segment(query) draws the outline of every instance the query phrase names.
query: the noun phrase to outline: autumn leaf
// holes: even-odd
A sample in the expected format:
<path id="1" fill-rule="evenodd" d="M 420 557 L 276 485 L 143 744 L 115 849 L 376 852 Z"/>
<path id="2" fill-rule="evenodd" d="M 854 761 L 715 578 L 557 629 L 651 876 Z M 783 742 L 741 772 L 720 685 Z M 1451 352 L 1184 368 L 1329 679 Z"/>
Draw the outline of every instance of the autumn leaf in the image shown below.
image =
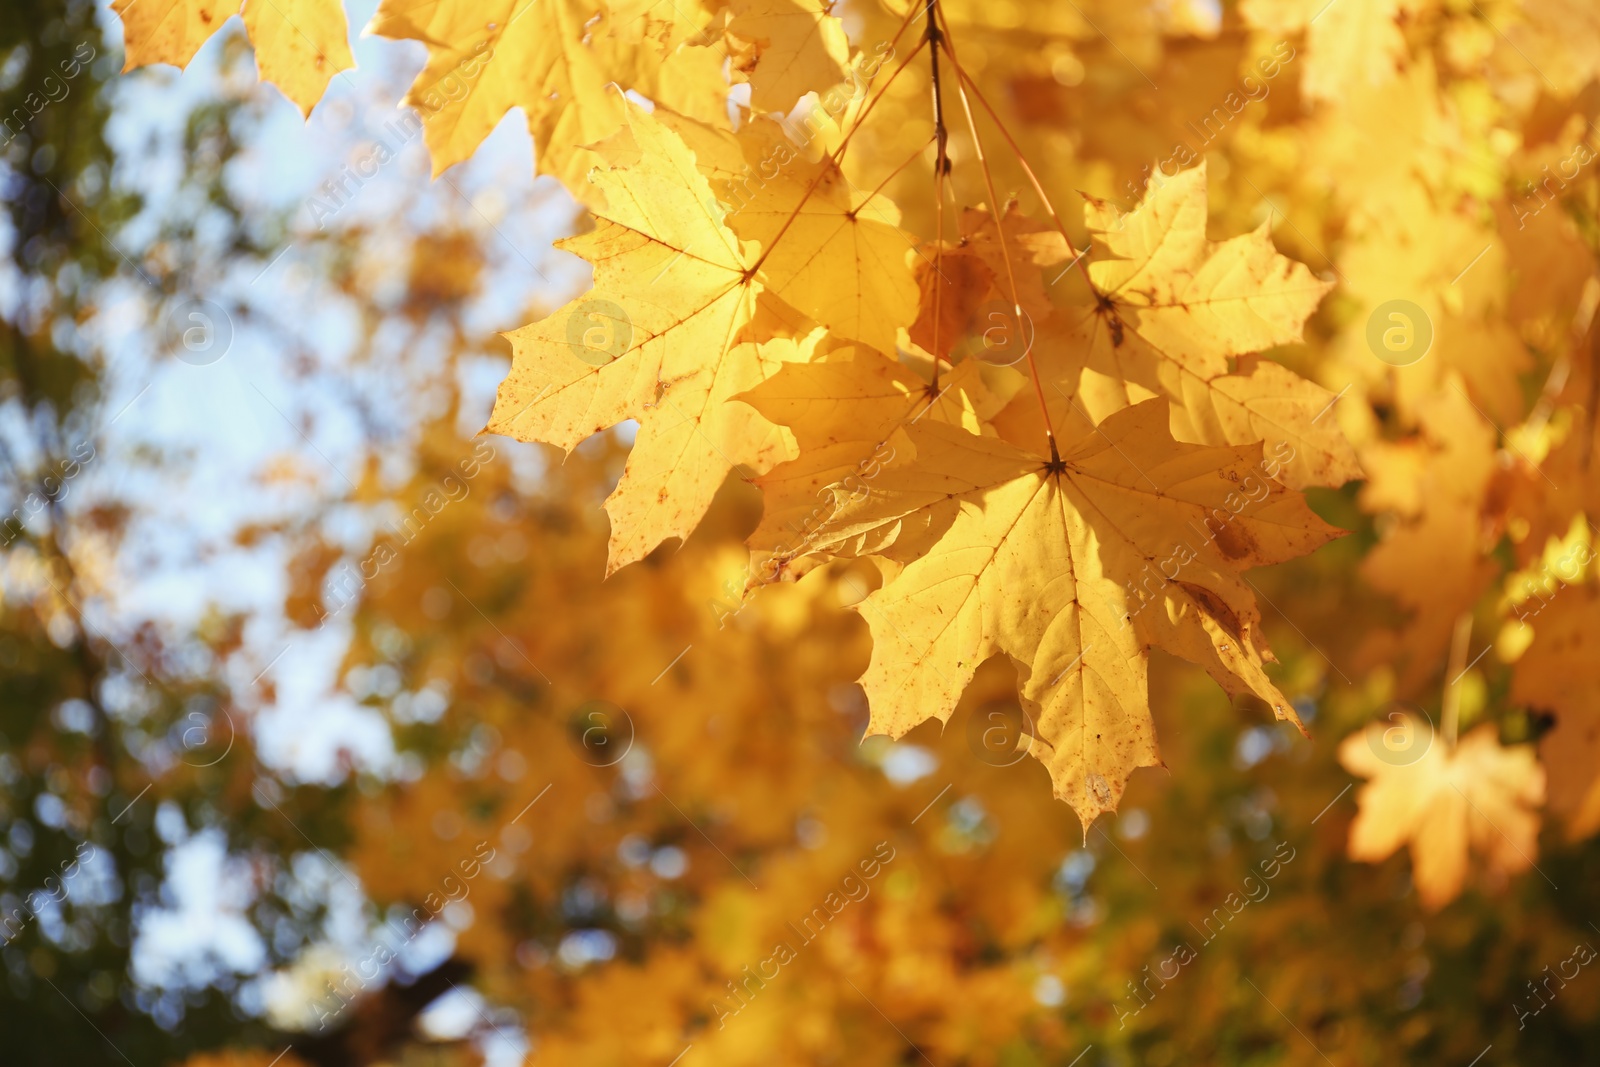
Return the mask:
<path id="1" fill-rule="evenodd" d="M 1300 341 L 1303 324 L 1332 285 L 1315 278 L 1305 266 L 1278 255 L 1265 222 L 1252 233 L 1215 243 L 1207 239 L 1206 168 L 1204 164 L 1153 184 L 1142 204 L 1125 214 L 1104 201 L 1088 200 L 1084 216 L 1096 239 L 1088 270 L 1096 298 L 1086 324 L 1093 352 L 1091 368 L 1123 378 L 1142 380 L 1176 366 L 1206 379 L 1228 371 L 1227 358 Z"/>
<path id="2" fill-rule="evenodd" d="M 1401 666 L 1402 687 L 1409 689 L 1437 669 L 1457 618 L 1477 601 L 1494 577 L 1495 567 L 1489 556 L 1504 520 L 1492 490 L 1497 475 L 1494 432 L 1458 387 L 1431 398 L 1422 412 L 1421 434 L 1400 441 L 1374 441 L 1366 447 L 1362 462 L 1375 473 L 1362 489 L 1362 501 L 1373 513 L 1393 512 L 1382 537 L 1361 562 L 1360 573 L 1373 587 L 1395 599 L 1408 615 L 1398 635 L 1398 649 L 1393 639 L 1373 638 L 1372 656 Z"/>
<path id="3" fill-rule="evenodd" d="M 631 418 L 640 424 L 629 465 L 606 505 L 613 522 L 609 571 L 642 558 L 668 537 L 688 537 L 730 468 L 744 462 L 761 469 L 777 458 L 754 410 L 732 399 L 770 374 L 783 359 L 743 336 L 764 286 L 753 277 L 754 254 L 725 226 L 710 189 L 682 140 L 643 111 L 630 106 L 628 132 L 596 149 L 612 162 L 592 175 L 607 197 L 596 230 L 561 244 L 595 264 L 595 288 L 547 319 L 508 334 L 515 355 L 488 426 L 490 431 L 571 449 L 589 436 Z"/>
<path id="4" fill-rule="evenodd" d="M 762 522 L 747 540 L 752 550 L 752 584 L 798 578 L 829 554 L 825 534 L 828 520 L 843 499 L 870 492 L 879 471 L 895 454 L 888 440 L 899 427 L 925 419 L 952 424 L 978 434 L 1001 404 L 983 383 L 978 361 L 963 362 L 936 387 L 907 367 L 866 348 L 834 352 L 825 362 L 789 363 L 741 398 L 772 422 L 791 429 L 799 454 L 755 480 L 763 494 Z"/>
<path id="5" fill-rule="evenodd" d="M 124 71 L 153 63 L 168 63 L 185 68 L 198 50 L 231 15 L 242 13 L 251 42 L 255 48 L 262 79 L 277 85 L 307 117 L 336 73 L 354 67 L 343 6 L 336 0 L 189 0 L 116 0 L 112 7 L 123 20 L 126 52 Z"/>
<path id="6" fill-rule="evenodd" d="M 1243 0 L 1239 9 L 1248 24 L 1276 37 L 1305 32 L 1307 53 L 1304 59 L 1303 91 L 1310 99 L 1340 100 L 1354 87 L 1380 85 L 1393 78 L 1408 54 L 1399 22 L 1432 5 L 1430 0 L 1356 0 L 1332 5 L 1325 0 Z"/>
<path id="7" fill-rule="evenodd" d="M 1185 375 L 1186 403 L 1173 406 L 1173 434 L 1179 440 L 1203 443 L 1265 441 L 1281 472 L 1274 472 L 1289 488 L 1300 489 L 1312 486 L 1336 487 L 1363 476 L 1356 453 L 1341 432 L 1333 412 L 1338 396 L 1270 360 L 1241 356 L 1235 373 L 1214 378 L 1202 386 L 1197 379 Z"/>
<path id="8" fill-rule="evenodd" d="M 671 54 L 678 46 L 688 43 L 711 45 L 719 18 L 697 0 L 604 0 L 604 9 L 609 15 L 612 34 L 624 40 L 653 42 L 664 56 Z"/>
<path id="9" fill-rule="evenodd" d="M 737 76 L 751 85 L 751 106 L 758 111 L 789 111 L 806 92 L 823 93 L 843 81 L 850 48 L 840 18 L 830 12 L 834 4 L 816 0 L 731 0 L 726 34 L 737 43 L 732 63 Z"/>
<path id="10" fill-rule="evenodd" d="M 832 154 L 817 144 L 841 141 L 840 131 L 824 115 L 809 139 L 797 138 L 791 128 L 766 117 L 745 124 L 737 135 L 660 107 L 654 116 L 683 140 L 726 213 L 725 222 L 739 237 L 758 243 L 761 278 L 770 292 L 841 340 L 857 340 L 886 354 L 896 352 L 898 332 L 917 316 L 918 287 L 909 262 L 915 254 L 927 263 L 929 257 L 899 225 L 898 208 L 880 192 L 872 193 L 852 186 Z M 801 329 L 789 315 L 790 333 Z"/>
<path id="11" fill-rule="evenodd" d="M 486 7 L 438 0 L 420 6 L 397 0 L 383 0 L 367 31 L 384 37 L 422 41 L 430 57 L 405 98 L 420 114 L 436 176 L 469 156 L 511 108 L 523 108 L 534 138 L 539 172 L 555 175 L 581 200 L 590 190 L 584 178 L 591 160 L 580 147 L 602 141 L 625 123 L 625 111 L 620 95 L 607 88 L 619 78 L 636 82 L 655 100 L 710 121 L 725 113 L 726 86 L 714 57 L 704 50 L 680 48 L 663 57 L 655 42 L 613 35 L 604 19 L 594 25 L 595 6 L 582 0 L 497 0 Z"/>
<path id="12" fill-rule="evenodd" d="M 936 423 L 920 422 L 893 435 L 896 454 L 859 502 L 844 504 L 829 530 L 908 558 L 904 570 L 860 605 L 875 640 L 872 662 L 862 680 L 871 708 L 870 731 L 899 737 L 928 718 L 948 719 L 978 666 L 994 653 L 1005 653 L 1017 668 L 1021 699 L 1034 715 L 1057 796 L 1071 805 L 1086 827 L 1102 812 L 1113 810 L 1133 769 L 1160 763 L 1145 693 L 1147 649 L 1156 644 L 1203 665 L 1232 693 L 1254 692 L 1283 719 L 1299 722 L 1288 702 L 1265 675 L 1253 594 L 1239 572 L 1306 554 L 1338 534 L 1286 489 L 1252 473 L 1262 460 L 1259 446 L 1221 449 L 1178 444 L 1166 433 L 1166 404 L 1156 401 L 1125 410 L 1083 434 L 1057 464 L 999 441 Z M 1249 484 L 1252 500 L 1234 491 Z"/>
<path id="13" fill-rule="evenodd" d="M 136 0 L 115 0 L 113 9 L 123 21 L 125 48 L 124 71 L 155 63 L 168 63 L 184 68 L 205 42 L 232 16 L 240 13 L 243 0 L 225 0 L 221 4 L 188 0 L 157 0 L 153 3 Z"/>
<path id="14" fill-rule="evenodd" d="M 1425 332 L 1432 340 L 1409 364 L 1391 367 L 1374 358 L 1366 337 L 1358 337 L 1348 357 L 1370 382 L 1390 380 L 1397 404 L 1411 417 L 1440 392 L 1455 390 L 1452 379 L 1458 374 L 1470 398 L 1488 417 L 1505 424 L 1518 421 L 1521 409 L 1518 380 L 1533 365 L 1525 343 L 1506 316 L 1503 280 L 1509 268 L 1505 245 L 1491 223 L 1437 203 L 1438 198 L 1413 182 L 1391 182 L 1384 216 L 1350 242 L 1341 270 L 1347 291 L 1367 304 L 1368 315 L 1379 314 L 1420 341 Z M 1411 305 L 1398 319 L 1380 310 L 1398 297 Z"/>
<path id="15" fill-rule="evenodd" d="M 1574 838 L 1586 837 L 1600 828 L 1600 682 L 1600 655 L 1595 654 L 1596 635 L 1600 633 L 1600 586 L 1588 581 L 1575 585 L 1555 584 L 1545 596 L 1532 600 L 1520 612 L 1533 631 L 1532 642 L 1516 662 L 1512 678 L 1511 699 L 1534 710 L 1555 715 L 1555 724 L 1541 740 L 1538 751 L 1549 776 L 1549 807 L 1567 818 L 1567 832 Z M 1585 554 L 1567 559 L 1568 564 L 1585 562 Z"/>
<path id="16" fill-rule="evenodd" d="M 1160 394 L 1174 399 L 1172 432 L 1181 440 L 1218 446 L 1265 440 L 1288 445 L 1294 458 L 1286 473 L 1290 486 L 1342 485 L 1361 471 L 1334 418 L 1322 418 L 1336 397 L 1329 391 L 1265 360 L 1243 360 L 1236 372 L 1230 360 L 1301 340 L 1304 324 L 1331 286 L 1275 251 L 1266 222 L 1252 233 L 1216 243 L 1208 240 L 1205 164 L 1154 184 L 1139 207 L 1124 215 L 1108 203 L 1090 200 L 1085 214 L 1095 241 L 1088 268 L 1090 294 L 1061 348 L 1082 362 L 1067 375 L 1088 415 L 1098 419 L 1123 406 Z"/>
<path id="17" fill-rule="evenodd" d="M 911 324 L 916 315 L 918 291 L 909 261 L 920 254 L 912 238 L 899 228 L 899 210 L 885 196 L 853 186 L 830 153 L 810 160 L 776 121 L 759 120 L 742 129 L 737 139 L 745 164 L 743 182 L 726 190 L 731 209 L 728 224 L 739 236 L 760 244 L 763 280 L 774 293 L 843 340 L 856 340 L 889 355 L 896 351 L 898 330 Z M 776 167 L 775 178 L 765 176 Z"/>
<path id="18" fill-rule="evenodd" d="M 992 363 L 1019 361 L 1025 337 L 1011 338 L 1011 334 L 1031 334 L 1054 313 L 1046 283 L 1060 280 L 1070 256 L 1063 235 L 1023 216 L 1015 204 L 1009 204 L 1000 227 L 985 209 L 968 209 L 961 221 L 961 238 L 954 242 L 931 243 L 923 248 L 915 269 L 921 295 L 919 316 L 910 329 L 911 340 L 930 353 L 949 359 L 952 349 L 963 343 Z M 1019 306 L 1026 318 L 1019 324 L 1011 323 Z M 998 351 L 1008 341 L 1015 340 L 1014 352 Z M 986 351 L 985 338 L 994 341 L 995 351 Z M 1017 284 L 1014 305 L 1011 283 Z M 1055 268 L 1046 279 L 1044 268 Z"/>
<path id="19" fill-rule="evenodd" d="M 1349 852 L 1352 859 L 1378 863 L 1409 842 L 1418 893 L 1427 907 L 1437 910 L 1460 894 L 1467 876 L 1469 851 L 1483 854 L 1491 870 L 1503 877 L 1531 868 L 1538 850 L 1539 807 L 1544 800 L 1545 776 L 1530 746 L 1501 746 L 1491 725 L 1478 726 L 1452 750 L 1420 722 L 1389 725 L 1377 721 L 1345 739 L 1339 750 L 1340 762 L 1350 773 L 1369 780 L 1357 793 L 1358 814 L 1350 829 Z M 1413 745 L 1425 736 L 1432 742 L 1424 753 L 1410 762 L 1397 761 L 1384 741 L 1385 730 L 1405 730 Z"/>
<path id="20" fill-rule="evenodd" d="M 335 0 L 246 0 L 242 14 L 264 79 L 276 85 L 307 115 L 322 97 L 330 80 L 338 72 L 355 66 L 348 42 L 348 29 L 341 5 Z"/>

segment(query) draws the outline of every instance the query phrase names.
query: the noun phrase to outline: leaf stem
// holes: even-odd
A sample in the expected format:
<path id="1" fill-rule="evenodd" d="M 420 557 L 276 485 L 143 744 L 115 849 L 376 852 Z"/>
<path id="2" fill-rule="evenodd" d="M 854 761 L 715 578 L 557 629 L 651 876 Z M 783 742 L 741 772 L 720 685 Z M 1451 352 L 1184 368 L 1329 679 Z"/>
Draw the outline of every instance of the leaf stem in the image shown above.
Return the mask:
<path id="1" fill-rule="evenodd" d="M 937 19 L 936 0 L 925 0 L 925 13 L 927 20 L 925 39 L 930 46 L 931 86 L 937 153 L 935 172 L 936 227 L 933 264 L 934 312 L 932 329 L 933 389 L 938 390 L 940 371 L 939 335 L 941 326 L 943 277 L 941 267 L 942 261 L 945 188 L 950 169 L 948 153 L 948 130 L 944 115 L 939 54 L 942 38 Z"/>
<path id="2" fill-rule="evenodd" d="M 928 147 L 934 144 L 934 139 L 930 138 L 909 157 L 890 172 L 862 199 L 860 204 L 851 210 L 847 215 L 858 215 L 874 197 L 880 194 L 887 185 L 891 181 L 924 153 Z"/>
<path id="3" fill-rule="evenodd" d="M 1015 325 L 1019 335 L 1018 341 L 1026 344 L 1025 356 L 1043 420 L 1046 439 L 1053 467 L 1059 464 L 1059 455 L 1041 379 L 1033 351 L 1032 337 L 1027 336 L 1013 264 L 1006 237 L 993 176 L 986 159 L 980 134 L 962 81 L 958 79 L 956 87 L 973 140 L 975 154 L 985 181 L 990 208 L 1006 270 L 1007 284 L 1013 307 Z M 938 37 L 949 48 L 951 41 L 942 34 Z M 930 6 L 938 0 L 929 0 Z"/>
<path id="4" fill-rule="evenodd" d="M 1447 752 L 1455 752 L 1459 728 L 1461 692 L 1459 683 L 1465 673 L 1473 622 L 1470 610 L 1459 615 L 1454 627 L 1447 669 L 1448 677 L 1442 700 L 1441 725 Z"/>
<path id="5" fill-rule="evenodd" d="M 1038 197 L 1066 242 L 1068 252 L 1075 257 L 1075 262 L 1080 259 L 1072 239 L 1051 200 L 1019 145 L 974 80 L 965 70 L 960 63 L 947 30 L 942 39 L 946 50 L 960 80 L 970 88 L 1009 146 Z"/>
<path id="6" fill-rule="evenodd" d="M 916 57 L 927 43 L 925 38 L 894 71 L 857 117 L 836 148 L 820 163 L 816 174 L 788 217 L 778 231 L 766 244 L 754 264 L 746 268 L 745 277 L 752 277 L 756 274 L 803 209 L 805 205 L 829 172 L 830 167 L 837 168 L 851 139 L 862 127 L 867 117 L 895 79 Z"/>

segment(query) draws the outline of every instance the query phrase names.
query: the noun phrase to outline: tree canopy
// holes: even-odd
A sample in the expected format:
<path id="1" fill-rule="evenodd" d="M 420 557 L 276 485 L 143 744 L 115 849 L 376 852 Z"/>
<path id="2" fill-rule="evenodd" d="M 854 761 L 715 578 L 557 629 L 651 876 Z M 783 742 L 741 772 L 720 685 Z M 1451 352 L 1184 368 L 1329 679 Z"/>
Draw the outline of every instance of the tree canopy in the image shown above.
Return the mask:
<path id="1" fill-rule="evenodd" d="M 239 1067 L 513 1064 L 1311 1065 L 1316 1063 L 1579 1064 L 1600 1056 L 1594 891 L 1600 883 L 1600 571 L 1598 555 L 1600 16 L 1572 0 L 969 3 L 964 0 L 464 0 L 343 6 L 336 0 L 0 0 L 0 179 L 7 193 L 0 281 L 0 961 L 0 1033 L 16 1062 Z"/>

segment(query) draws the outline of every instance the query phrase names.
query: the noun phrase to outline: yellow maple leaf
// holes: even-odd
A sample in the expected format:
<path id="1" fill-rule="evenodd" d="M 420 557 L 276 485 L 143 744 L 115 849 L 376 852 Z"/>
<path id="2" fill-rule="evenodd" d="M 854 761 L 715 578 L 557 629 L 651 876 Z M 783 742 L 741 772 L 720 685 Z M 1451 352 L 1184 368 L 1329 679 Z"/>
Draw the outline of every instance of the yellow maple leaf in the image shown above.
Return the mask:
<path id="1" fill-rule="evenodd" d="M 910 339 L 928 352 L 947 358 L 954 348 L 961 354 L 976 354 L 993 364 L 1020 361 L 1027 338 L 1037 332 L 1037 326 L 1053 315 L 1043 268 L 1053 268 L 1050 281 L 1058 279 L 1069 256 L 1063 235 L 1023 216 L 1014 203 L 1007 205 L 1000 228 L 985 208 L 963 212 L 960 241 L 926 244 L 915 270 L 921 291 L 920 313 L 910 329 Z M 1024 318 L 1013 326 L 1016 306 L 1021 308 Z M 1017 287 L 1014 304 L 1010 284 L 1014 279 Z M 1001 351 L 1010 343 L 1012 351 Z"/>
<path id="2" fill-rule="evenodd" d="M 1088 271 L 1096 297 L 1090 312 L 1091 343 L 1099 357 L 1091 365 L 1121 368 L 1120 377 L 1138 380 L 1149 375 L 1148 366 L 1158 359 L 1208 378 L 1228 371 L 1227 358 L 1300 341 L 1305 320 L 1332 286 L 1315 278 L 1305 266 L 1277 253 L 1265 222 L 1252 233 L 1216 243 L 1207 238 L 1206 167 L 1204 163 L 1153 185 L 1142 204 L 1126 214 L 1107 202 L 1087 198 L 1085 218 L 1096 240 Z"/>
<path id="3" fill-rule="evenodd" d="M 1495 432 L 1474 408 L 1452 375 L 1453 387 L 1432 397 L 1422 408 L 1422 436 L 1397 442 L 1373 441 L 1363 449 L 1363 463 L 1372 474 L 1360 497 L 1368 511 L 1396 510 L 1400 521 L 1386 525 L 1382 537 L 1361 562 L 1360 573 L 1372 586 L 1395 599 L 1411 616 L 1402 630 L 1404 649 L 1377 648 L 1374 655 L 1402 666 L 1402 688 L 1410 689 L 1437 670 L 1458 616 L 1473 607 L 1499 569 L 1490 557 L 1502 523 L 1490 490 L 1496 473 Z"/>
<path id="4" fill-rule="evenodd" d="M 1349 239 L 1340 260 L 1344 291 L 1365 304 L 1367 316 L 1401 298 L 1413 306 L 1386 318 L 1417 336 L 1431 336 L 1431 345 L 1409 363 L 1394 366 L 1377 357 L 1366 330 L 1354 329 L 1346 336 L 1343 356 L 1352 373 L 1393 392 L 1396 403 L 1408 417 L 1441 390 L 1449 390 L 1451 372 L 1458 373 L 1472 400 L 1497 422 L 1514 423 L 1522 416 L 1523 402 L 1518 378 L 1533 366 L 1526 344 L 1506 315 L 1507 250 L 1492 224 L 1439 204 L 1442 199 L 1415 180 L 1390 181 L 1384 210 L 1394 215 L 1372 221 Z"/>
<path id="5" fill-rule="evenodd" d="M 728 5 L 731 16 L 726 32 L 736 45 L 732 54 L 736 75 L 751 84 L 751 104 L 756 111 L 789 111 L 806 92 L 822 93 L 843 81 L 850 48 L 840 18 L 830 13 L 833 3 L 820 0 L 734 0 Z"/>
<path id="6" fill-rule="evenodd" d="M 571 449 L 586 437 L 630 418 L 640 422 L 628 468 L 606 505 L 613 524 L 608 572 L 641 558 L 668 537 L 687 537 L 730 469 L 742 462 L 762 469 L 777 457 L 772 436 L 752 409 L 731 399 L 762 380 L 782 359 L 743 338 L 763 287 L 751 272 L 752 254 L 725 225 L 709 189 L 682 140 L 644 111 L 630 104 L 628 131 L 596 149 L 611 165 L 596 169 L 592 178 L 606 193 L 595 231 L 561 243 L 594 264 L 595 284 L 591 292 L 548 318 L 507 334 L 515 353 L 512 369 L 500 389 L 488 430 Z M 791 340 L 787 357 L 798 358 Z"/>
<path id="7" fill-rule="evenodd" d="M 261 78 L 278 86 L 307 116 L 323 95 L 331 78 L 339 71 L 354 67 L 354 60 L 349 47 L 347 22 L 339 0 L 246 0 L 243 17 L 256 52 Z"/>
<path id="8" fill-rule="evenodd" d="M 1600 696 L 1600 657 L 1593 646 L 1600 629 L 1600 587 L 1590 580 L 1578 586 L 1557 585 L 1541 599 L 1522 609 L 1533 632 L 1533 640 L 1515 665 L 1511 694 L 1513 701 L 1556 716 L 1555 726 L 1541 739 L 1539 751 L 1550 778 L 1550 807 L 1567 818 L 1567 831 L 1574 839 L 1600 831 Z"/>
<path id="9" fill-rule="evenodd" d="M 1333 418 L 1321 418 L 1335 398 L 1332 393 L 1267 360 L 1248 360 L 1232 372 L 1231 359 L 1301 340 L 1304 324 L 1331 286 L 1276 251 L 1266 223 L 1251 233 L 1216 243 L 1207 239 L 1206 173 L 1204 164 L 1153 185 L 1142 203 L 1128 214 L 1103 201 L 1089 200 L 1085 215 L 1095 242 L 1088 268 L 1088 296 L 1059 350 L 1074 354 L 1067 379 L 1090 418 L 1100 419 L 1129 404 L 1163 394 L 1175 401 L 1171 430 L 1180 440 L 1216 446 L 1266 440 L 1290 446 L 1284 477 L 1290 486 L 1339 485 L 1361 474 L 1354 455 Z"/>
<path id="10" fill-rule="evenodd" d="M 888 355 L 896 352 L 897 330 L 910 325 L 917 315 L 918 288 L 908 260 L 915 254 L 913 239 L 899 228 L 899 212 L 890 199 L 855 188 L 828 154 L 811 161 L 776 121 L 762 119 L 747 125 L 736 138 L 750 173 L 757 175 L 729 192 L 733 199 L 729 225 L 739 236 L 761 244 L 763 278 L 774 293 L 842 339 L 859 341 Z M 777 167 L 775 177 L 767 179 L 762 167 Z"/>
<path id="11" fill-rule="evenodd" d="M 1332 417 L 1337 395 L 1270 360 L 1244 356 L 1233 374 L 1220 376 L 1204 383 L 1185 375 L 1185 404 L 1173 406 L 1172 430 L 1178 440 L 1205 443 L 1264 441 L 1275 464 L 1275 476 L 1294 490 L 1311 486 L 1340 486 L 1363 475 L 1356 453 Z"/>
<path id="12" fill-rule="evenodd" d="M 1422 725 L 1374 723 L 1345 739 L 1338 750 L 1341 763 L 1351 773 L 1369 780 L 1357 793 L 1358 814 L 1351 827 L 1348 852 L 1352 859 L 1378 863 L 1409 842 L 1418 892 L 1426 908 L 1438 909 L 1459 894 L 1468 873 L 1469 850 L 1483 853 L 1492 871 L 1505 876 L 1531 868 L 1537 853 L 1538 807 L 1544 799 L 1544 773 L 1530 746 L 1501 747 L 1492 724 L 1485 724 L 1472 731 L 1450 752 L 1443 741 L 1435 738 L 1421 757 L 1407 763 L 1385 758 L 1384 730 L 1410 730 L 1412 737 L 1422 736 Z"/>
<path id="13" fill-rule="evenodd" d="M 781 123 L 764 117 L 745 124 L 736 135 L 659 107 L 655 117 L 685 140 L 726 211 L 727 225 L 739 236 L 761 245 L 761 275 L 768 290 L 843 340 L 856 340 L 889 355 L 896 351 L 898 330 L 911 324 L 917 315 L 918 286 L 907 260 L 918 252 L 911 236 L 899 228 L 899 211 L 883 194 L 870 195 L 852 185 L 829 153 L 819 153 L 816 142 L 829 140 L 838 130 L 825 115 L 807 141 L 800 141 Z"/>
<path id="14" fill-rule="evenodd" d="M 204 43 L 232 16 L 240 12 L 243 0 L 200 0 L 114 0 L 112 8 L 124 22 L 125 71 L 153 63 L 168 63 L 184 68 Z"/>
<path id="15" fill-rule="evenodd" d="M 756 480 L 763 493 L 763 520 L 747 540 L 752 550 L 752 582 L 798 579 L 825 556 L 825 526 L 840 502 L 872 491 L 873 480 L 895 453 L 888 439 L 900 426 L 923 419 L 945 422 L 978 434 L 1000 405 L 982 381 L 976 361 L 962 363 L 935 388 L 905 366 L 868 349 L 854 349 L 843 357 L 808 363 L 791 363 L 741 397 L 771 422 L 791 428 L 799 453 Z"/>
<path id="16" fill-rule="evenodd" d="M 613 34 L 626 39 L 640 41 L 653 40 L 665 55 L 684 43 L 711 45 L 716 31 L 716 18 L 697 0 L 605 0 L 604 7 L 609 14 Z"/>
<path id="17" fill-rule="evenodd" d="M 1294 710 L 1265 674 L 1254 594 L 1239 572 L 1305 554 L 1339 534 L 1309 511 L 1301 497 L 1255 472 L 1261 461 L 1261 446 L 1217 448 L 1179 444 L 1168 435 L 1166 404 L 1159 400 L 1126 409 L 1083 434 L 1058 463 L 959 428 L 925 421 L 899 431 L 891 438 L 897 452 L 861 500 L 844 503 L 829 532 L 908 560 L 904 570 L 860 604 L 874 640 L 872 660 L 861 682 L 869 697 L 871 732 L 900 736 L 928 718 L 948 719 L 981 662 L 1002 652 L 1017 666 L 1021 698 L 1035 718 L 1057 796 L 1071 805 L 1086 826 L 1103 811 L 1113 810 L 1133 769 L 1160 763 L 1145 690 L 1148 648 L 1155 644 L 1200 664 L 1232 693 L 1252 692 L 1270 704 L 1279 718 L 1299 722 Z M 1248 483 L 1250 499 L 1235 491 Z"/>
<path id="18" fill-rule="evenodd" d="M 428 47 L 428 60 L 404 100 L 421 114 L 435 175 L 467 158 L 512 108 L 523 108 L 535 140 L 538 171 L 555 176 L 580 199 L 590 189 L 584 179 L 591 160 L 579 148 L 610 136 L 626 120 L 621 96 L 607 87 L 618 80 L 672 107 L 712 122 L 725 114 L 726 85 L 715 57 L 703 49 L 677 49 L 664 56 L 654 40 L 612 33 L 606 20 L 587 0 L 494 0 L 487 4 L 435 2 L 418 5 L 402 0 L 383 0 L 366 31 L 380 36 L 421 41 Z"/>
<path id="19" fill-rule="evenodd" d="M 1248 24 L 1278 37 L 1305 31 L 1307 46 L 1301 90 L 1311 100 L 1341 100 L 1355 87 L 1381 85 L 1393 78 L 1408 57 L 1406 42 L 1398 21 L 1414 15 L 1430 4 L 1428 0 L 1306 0 L 1243 0 L 1239 10 Z"/>
<path id="20" fill-rule="evenodd" d="M 230 16 L 241 13 L 255 49 L 261 78 L 275 85 L 308 116 L 336 72 L 354 67 L 344 11 L 339 0 L 200 0 L 115 0 L 112 7 L 123 20 L 125 39 L 125 71 L 153 63 L 169 63 L 183 68 Z"/>

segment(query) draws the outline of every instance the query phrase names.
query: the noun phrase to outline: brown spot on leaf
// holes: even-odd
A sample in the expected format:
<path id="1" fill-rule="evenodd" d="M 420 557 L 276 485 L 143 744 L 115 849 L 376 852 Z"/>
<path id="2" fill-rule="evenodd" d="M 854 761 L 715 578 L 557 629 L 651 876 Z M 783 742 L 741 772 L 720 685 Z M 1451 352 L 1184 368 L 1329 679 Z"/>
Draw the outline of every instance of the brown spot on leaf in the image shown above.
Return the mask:
<path id="1" fill-rule="evenodd" d="M 1179 581 L 1174 583 L 1198 603 L 1205 612 L 1219 623 L 1226 631 L 1242 640 L 1242 625 L 1237 616 L 1221 597 L 1210 589 L 1186 582 Z"/>
<path id="2" fill-rule="evenodd" d="M 1116 305 L 1110 297 L 1100 293 L 1097 297 L 1097 313 L 1105 319 L 1112 341 L 1113 347 L 1120 347 L 1124 339 L 1124 326 L 1116 310 Z"/>
<path id="3" fill-rule="evenodd" d="M 1232 560 L 1242 559 L 1250 555 L 1256 547 L 1253 537 L 1238 524 L 1220 524 L 1214 531 L 1214 541 L 1225 556 Z"/>

